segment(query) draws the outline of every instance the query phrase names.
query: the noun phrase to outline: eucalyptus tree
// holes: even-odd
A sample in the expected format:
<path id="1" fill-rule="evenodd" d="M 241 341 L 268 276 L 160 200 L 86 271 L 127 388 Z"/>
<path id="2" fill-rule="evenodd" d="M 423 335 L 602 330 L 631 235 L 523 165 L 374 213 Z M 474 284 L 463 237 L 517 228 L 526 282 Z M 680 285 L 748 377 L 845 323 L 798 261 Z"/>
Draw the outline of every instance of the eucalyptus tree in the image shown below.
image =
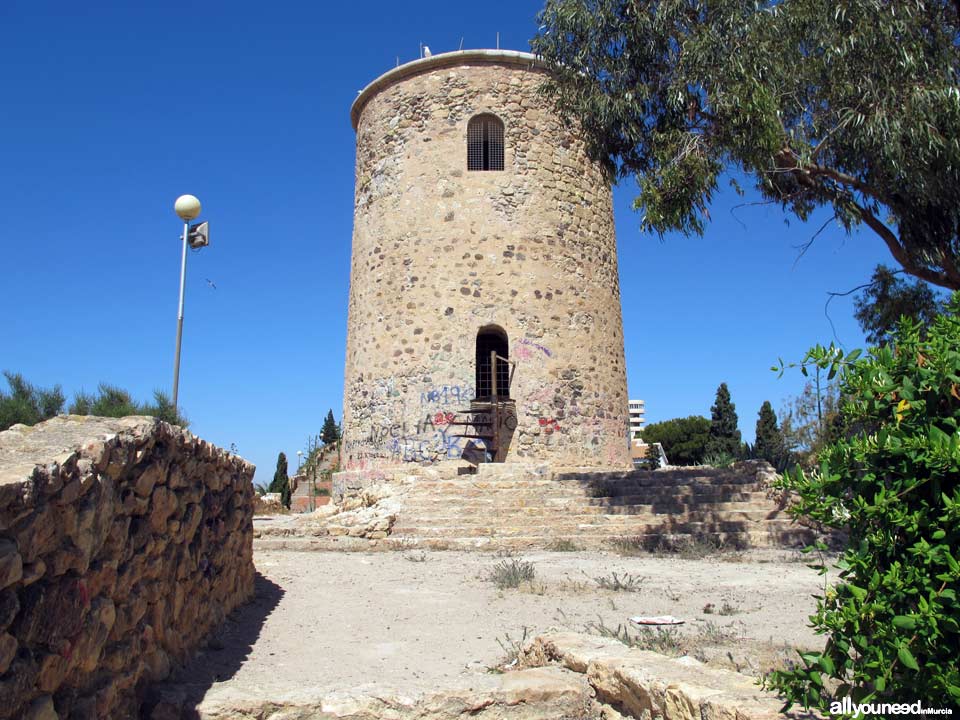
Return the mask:
<path id="1" fill-rule="evenodd" d="M 634 206 L 643 212 L 642 226 L 661 235 L 670 231 L 701 235 L 709 218 L 709 203 L 724 175 L 734 183 L 745 176 L 766 199 L 803 220 L 822 207 L 848 231 L 863 225 L 883 241 L 895 259 L 909 273 L 941 287 L 960 288 L 960 0 L 595 0 L 547 0 L 532 47 L 555 71 L 545 91 L 555 98 L 561 116 L 582 126 L 592 151 L 617 176 L 636 176 L 640 188 Z"/>

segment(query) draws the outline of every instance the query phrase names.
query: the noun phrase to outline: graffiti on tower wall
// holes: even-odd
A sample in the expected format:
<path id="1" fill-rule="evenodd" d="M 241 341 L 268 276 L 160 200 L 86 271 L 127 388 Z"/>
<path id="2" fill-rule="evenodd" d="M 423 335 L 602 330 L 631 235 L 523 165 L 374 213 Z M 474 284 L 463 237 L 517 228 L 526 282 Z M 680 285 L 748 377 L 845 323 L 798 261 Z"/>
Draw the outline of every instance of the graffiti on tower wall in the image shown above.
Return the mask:
<path id="1" fill-rule="evenodd" d="M 364 469 L 368 467 L 407 463 L 428 464 L 462 458 L 467 451 L 483 453 L 485 446 L 483 439 L 463 437 L 477 434 L 473 427 L 462 424 L 471 419 L 482 420 L 466 412 L 475 396 L 473 388 L 464 384 L 453 383 L 436 385 L 425 385 L 410 392 L 410 387 L 391 379 L 376 381 L 367 391 L 365 412 L 367 428 L 363 435 L 344 443 L 346 469 Z M 417 398 L 416 408 L 403 401 L 409 394 Z"/>

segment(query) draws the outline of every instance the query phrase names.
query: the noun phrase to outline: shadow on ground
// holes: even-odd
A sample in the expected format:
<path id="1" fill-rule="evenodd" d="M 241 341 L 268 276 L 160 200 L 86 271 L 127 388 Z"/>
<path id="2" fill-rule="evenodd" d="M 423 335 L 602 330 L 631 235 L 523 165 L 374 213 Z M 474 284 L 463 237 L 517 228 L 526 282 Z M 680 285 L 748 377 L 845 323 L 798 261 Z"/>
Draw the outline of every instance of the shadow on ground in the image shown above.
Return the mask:
<path id="1" fill-rule="evenodd" d="M 267 619 L 278 605 L 284 594 L 283 588 L 256 571 L 254 583 L 254 596 L 252 600 L 234 611 L 213 633 L 207 643 L 188 664 L 177 671 L 167 680 L 148 689 L 140 709 L 141 720 L 196 720 L 199 716 L 197 709 L 209 689 L 216 683 L 232 678 L 248 658 Z"/>

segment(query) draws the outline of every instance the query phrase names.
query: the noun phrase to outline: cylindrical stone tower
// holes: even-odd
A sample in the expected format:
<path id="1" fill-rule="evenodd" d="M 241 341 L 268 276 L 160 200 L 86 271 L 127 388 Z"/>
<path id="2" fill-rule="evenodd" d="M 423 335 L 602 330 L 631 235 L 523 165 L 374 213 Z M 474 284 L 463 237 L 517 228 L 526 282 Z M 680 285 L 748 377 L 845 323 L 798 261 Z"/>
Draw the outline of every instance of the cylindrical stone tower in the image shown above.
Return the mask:
<path id="1" fill-rule="evenodd" d="M 548 71 L 532 54 L 486 50 L 448 53 L 411 62 L 385 73 L 362 91 L 350 111 L 357 138 L 355 206 L 343 415 L 343 469 L 375 469 L 406 462 L 431 463 L 462 459 L 472 462 L 548 462 L 555 467 L 628 468 L 628 410 L 621 311 L 610 184 L 600 166 L 589 159 L 582 140 L 558 119 L 548 100 L 537 93 Z"/>

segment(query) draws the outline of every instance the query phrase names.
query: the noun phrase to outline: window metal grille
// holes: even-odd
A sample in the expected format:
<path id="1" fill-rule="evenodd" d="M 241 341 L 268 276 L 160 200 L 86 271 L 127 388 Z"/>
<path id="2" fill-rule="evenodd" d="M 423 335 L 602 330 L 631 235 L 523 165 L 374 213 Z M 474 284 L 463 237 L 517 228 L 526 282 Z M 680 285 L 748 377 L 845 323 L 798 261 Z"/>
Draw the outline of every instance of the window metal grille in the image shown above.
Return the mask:
<path id="1" fill-rule="evenodd" d="M 468 170 L 475 171 L 502 171 L 504 167 L 504 127 L 502 122 L 493 115 L 481 115 L 472 118 L 468 124 Z"/>
<path id="2" fill-rule="evenodd" d="M 509 344 L 506 334 L 500 329 L 484 330 L 478 333 L 476 344 L 476 398 L 489 398 L 492 394 L 491 351 L 495 351 L 502 358 L 509 359 Z M 510 398 L 510 366 L 507 360 L 498 359 L 496 363 L 496 370 L 497 394 L 499 398 Z"/>

